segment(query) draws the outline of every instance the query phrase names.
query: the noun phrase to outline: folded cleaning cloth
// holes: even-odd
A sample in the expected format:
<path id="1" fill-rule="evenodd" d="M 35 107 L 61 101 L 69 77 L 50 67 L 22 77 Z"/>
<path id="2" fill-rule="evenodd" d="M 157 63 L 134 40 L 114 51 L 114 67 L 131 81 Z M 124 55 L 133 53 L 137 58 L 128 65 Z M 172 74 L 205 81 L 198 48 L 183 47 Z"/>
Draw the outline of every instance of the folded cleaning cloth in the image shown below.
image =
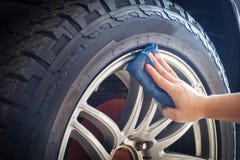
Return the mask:
<path id="1" fill-rule="evenodd" d="M 150 64 L 153 66 L 154 66 L 153 62 L 149 55 L 148 54 L 149 52 L 154 53 L 158 53 L 158 46 L 155 44 L 150 44 L 143 50 L 140 53 L 127 67 L 127 71 L 129 72 L 131 76 L 135 78 L 144 89 L 154 98 L 165 107 L 166 106 L 172 107 L 174 108 L 175 106 L 171 98 L 166 92 L 156 85 L 156 84 L 151 77 L 146 71 L 145 68 L 145 64 L 149 63 Z"/>

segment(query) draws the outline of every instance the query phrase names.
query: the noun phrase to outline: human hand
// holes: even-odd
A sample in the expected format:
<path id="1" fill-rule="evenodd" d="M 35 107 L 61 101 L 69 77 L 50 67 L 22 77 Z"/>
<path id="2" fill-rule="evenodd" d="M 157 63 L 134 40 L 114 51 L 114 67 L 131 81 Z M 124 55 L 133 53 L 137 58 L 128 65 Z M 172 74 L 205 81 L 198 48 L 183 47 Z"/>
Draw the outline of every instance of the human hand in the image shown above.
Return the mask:
<path id="1" fill-rule="evenodd" d="M 205 100 L 207 97 L 199 94 L 199 93 L 186 83 L 180 79 L 177 75 L 170 67 L 158 54 L 154 54 L 154 55 L 150 53 L 150 57 L 152 58 L 154 64 L 154 68 L 150 64 L 146 64 L 146 70 L 150 75 L 153 79 L 156 84 L 161 88 L 166 91 L 173 100 L 174 104 L 175 104 L 176 108 L 172 108 L 168 107 L 164 108 L 162 112 L 163 116 L 164 116 L 177 122 L 189 122 L 197 120 L 204 118 L 204 111 L 202 106 L 204 106 Z"/>

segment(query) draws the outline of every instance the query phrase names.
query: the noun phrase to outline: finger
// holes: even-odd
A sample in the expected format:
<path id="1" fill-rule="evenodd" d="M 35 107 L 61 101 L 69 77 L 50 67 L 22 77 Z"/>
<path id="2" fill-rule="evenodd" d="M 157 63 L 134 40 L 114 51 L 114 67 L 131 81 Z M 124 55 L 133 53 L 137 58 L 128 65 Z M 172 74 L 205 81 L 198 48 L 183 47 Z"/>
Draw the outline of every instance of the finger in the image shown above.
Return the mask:
<path id="1" fill-rule="evenodd" d="M 174 72 L 174 71 L 166 62 L 159 54 L 154 54 L 154 56 L 157 60 L 163 67 L 166 71 L 172 74 L 172 76 L 176 77 L 174 78 L 178 78 L 177 74 Z"/>
<path id="2" fill-rule="evenodd" d="M 149 54 L 153 61 L 154 65 L 154 67 L 158 72 L 160 74 L 165 78 L 171 82 L 175 82 L 176 81 L 175 77 L 168 72 L 157 60 L 151 53 Z"/>
<path id="3" fill-rule="evenodd" d="M 162 115 L 167 118 L 175 121 L 177 120 L 176 114 L 177 116 L 176 111 L 177 113 L 176 109 L 174 109 L 170 107 L 165 107 L 162 111 Z"/>
<path id="4" fill-rule="evenodd" d="M 146 70 L 152 78 L 157 85 L 164 90 L 169 94 L 173 89 L 173 85 L 170 81 L 165 78 L 160 74 L 159 74 L 157 70 L 149 64 L 146 64 Z"/>

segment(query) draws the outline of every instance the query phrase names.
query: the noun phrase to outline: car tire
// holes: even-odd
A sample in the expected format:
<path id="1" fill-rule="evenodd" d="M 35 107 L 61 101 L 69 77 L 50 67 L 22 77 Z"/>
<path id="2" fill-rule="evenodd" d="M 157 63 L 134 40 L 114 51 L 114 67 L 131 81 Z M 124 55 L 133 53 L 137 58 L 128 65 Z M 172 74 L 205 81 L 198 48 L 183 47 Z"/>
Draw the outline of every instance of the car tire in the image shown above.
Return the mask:
<path id="1" fill-rule="evenodd" d="M 48 9 L 47 15 L 42 9 L 34 12 L 44 14 L 47 18 L 40 22 L 35 22 L 24 34 L 24 38 L 14 42 L 11 48 L 3 47 L 5 55 L 1 69 L 0 96 L 1 107 L 0 112 L 0 121 L 1 125 L 0 136 L 1 140 L 0 147 L 1 158 L 10 159 L 67 159 L 68 147 L 71 143 L 70 138 L 75 137 L 88 154 L 87 148 L 92 153 L 89 158 L 104 159 L 117 155 L 119 147 L 125 148 L 135 156 L 143 159 L 159 157 L 157 158 L 183 158 L 182 153 L 189 159 L 199 159 L 233 159 L 235 155 L 235 131 L 234 124 L 221 121 L 203 120 L 195 123 L 199 130 L 201 144 L 199 148 L 191 150 L 189 146 L 196 146 L 196 139 L 189 123 L 183 124 L 172 122 L 166 128 L 164 132 L 158 135 L 158 140 L 168 137 L 172 130 L 177 131 L 187 126 L 191 129 L 190 137 L 194 139 L 194 143 L 190 143 L 186 136 L 182 135 L 173 146 L 163 147 L 164 154 L 155 154 L 159 151 L 149 149 L 142 151 L 138 144 L 143 142 L 150 146 L 155 146 L 154 142 L 128 134 L 122 137 L 114 136 L 116 131 L 109 131 L 113 128 L 107 126 L 106 122 L 101 123 L 101 118 L 90 113 L 98 113 L 111 122 L 117 130 L 123 130 L 131 116 L 123 111 L 123 116 L 117 126 L 111 119 L 111 116 L 104 116 L 105 112 L 99 110 L 91 112 L 79 111 L 79 102 L 84 101 L 96 109 L 104 102 L 119 99 L 128 99 L 131 93 L 136 93 L 130 90 L 131 85 L 136 87 L 138 92 L 140 87 L 134 80 L 123 80 L 127 75 L 123 69 L 148 43 L 156 43 L 170 65 L 174 68 L 181 78 L 192 84 L 187 75 L 173 63 L 178 60 L 195 76 L 200 80 L 202 89 L 205 94 L 220 94 L 229 92 L 228 82 L 221 63 L 212 43 L 198 23 L 186 12 L 179 6 L 166 0 L 142 1 L 114 1 L 103 1 L 65 2 Z M 83 119 L 89 121 L 102 132 L 103 136 L 123 139 L 116 142 L 107 138 L 106 142 L 91 141 L 84 133 L 89 133 L 90 138 L 95 136 L 91 129 L 75 132 L 69 128 L 74 127 L 73 118 L 81 125 Z M 108 80 L 108 69 L 113 74 L 117 70 L 111 70 L 110 66 L 114 68 L 120 64 L 124 76 L 116 74 L 112 79 Z M 139 114 L 144 113 L 136 122 L 136 129 L 150 110 L 144 108 Z M 94 148 L 92 142 L 102 144 L 101 149 Z M 159 111 L 156 122 L 164 120 Z M 149 95 L 145 95 L 144 102 L 149 105 Z M 126 105 L 134 104 L 134 101 L 126 100 Z M 33 20 L 35 16 L 31 15 L 27 18 Z M 181 154 L 170 154 L 177 151 Z M 199 86 L 192 86 L 199 90 Z M 91 100 L 83 97 L 91 97 Z M 214 147 L 215 152 L 211 152 Z M 105 85 L 101 85 L 104 81 Z"/>

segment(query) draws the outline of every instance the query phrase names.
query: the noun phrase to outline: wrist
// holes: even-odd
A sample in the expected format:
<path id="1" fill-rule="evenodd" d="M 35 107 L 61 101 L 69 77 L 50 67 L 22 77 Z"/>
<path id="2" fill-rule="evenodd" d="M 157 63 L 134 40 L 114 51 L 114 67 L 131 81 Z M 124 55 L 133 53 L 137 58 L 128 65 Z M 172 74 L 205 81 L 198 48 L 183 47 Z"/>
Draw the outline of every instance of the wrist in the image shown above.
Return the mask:
<path id="1" fill-rule="evenodd" d="M 200 99 L 199 104 L 199 110 L 198 108 L 199 112 L 199 119 L 204 119 L 208 118 L 208 109 L 209 97 L 207 96 L 203 96 L 201 95 L 199 99 Z"/>

